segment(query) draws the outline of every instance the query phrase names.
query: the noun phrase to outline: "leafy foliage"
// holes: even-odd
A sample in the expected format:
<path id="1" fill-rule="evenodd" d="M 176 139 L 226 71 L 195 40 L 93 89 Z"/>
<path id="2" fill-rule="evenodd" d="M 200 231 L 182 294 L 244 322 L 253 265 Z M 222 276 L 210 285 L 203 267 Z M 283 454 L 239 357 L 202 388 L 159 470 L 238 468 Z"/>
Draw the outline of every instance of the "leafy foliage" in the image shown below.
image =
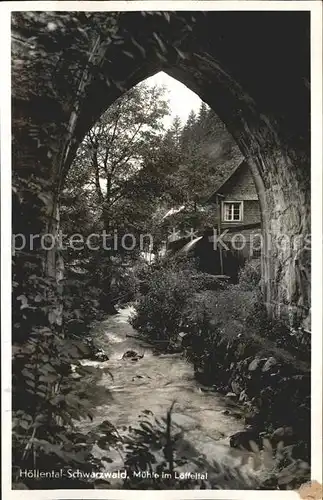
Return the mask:
<path id="1" fill-rule="evenodd" d="M 125 464 L 127 472 L 127 479 L 124 486 L 129 489 L 186 489 L 190 485 L 190 481 L 183 481 L 183 484 L 176 480 L 174 473 L 179 467 L 187 463 L 187 459 L 181 457 L 177 450 L 177 442 L 182 436 L 181 431 L 173 432 L 171 416 L 174 404 L 173 404 L 167 413 L 166 418 L 159 419 L 155 417 L 151 411 L 145 409 L 139 417 L 139 426 L 136 428 L 131 428 L 129 434 L 125 440 Z M 135 473 L 140 473 L 141 477 L 137 477 Z M 195 481 L 193 486 L 199 483 Z M 146 471 L 147 477 L 143 475 Z"/>
<path id="2" fill-rule="evenodd" d="M 187 358 L 193 363 L 196 375 L 202 383 L 213 386 L 226 393 L 230 392 L 245 409 L 246 423 L 253 426 L 257 432 L 265 431 L 271 433 L 277 428 L 292 426 L 292 439 L 286 444 L 292 444 L 293 459 L 309 461 L 310 403 L 310 356 L 308 339 L 296 332 L 290 331 L 284 324 L 277 321 L 270 322 L 264 309 L 259 285 L 260 273 L 254 263 L 246 266 L 240 273 L 240 282 L 236 285 L 219 286 L 215 291 L 209 291 L 193 278 L 192 269 L 164 269 L 156 272 L 144 296 L 139 302 L 136 316 L 132 322 L 135 327 L 153 339 L 163 339 L 166 345 L 177 342 L 180 331 L 184 334 L 182 342 Z M 162 315 L 164 300 L 168 303 L 167 315 Z"/>
<path id="3" fill-rule="evenodd" d="M 183 328 L 186 308 L 198 291 L 208 288 L 221 288 L 222 284 L 213 276 L 198 271 L 194 261 L 189 262 L 186 258 L 178 257 L 155 263 L 145 270 L 140 271 L 141 293 L 136 305 L 136 313 L 131 319 L 131 323 L 134 328 L 148 338 L 151 342 L 162 345 L 164 349 L 171 349 L 177 344 L 178 335 Z"/>
<path id="4" fill-rule="evenodd" d="M 197 117 L 192 110 L 184 126 L 176 116 L 172 126 L 166 133 L 164 139 L 164 145 L 172 151 L 174 160 L 178 166 L 170 176 L 167 193 L 168 200 L 172 202 L 172 206 L 183 206 L 182 210 L 174 215 L 168 217 L 165 223 L 181 229 L 188 229 L 192 228 L 199 229 L 214 225 L 214 207 L 207 204 L 208 199 L 221 181 L 236 165 L 241 159 L 241 155 L 234 141 L 217 115 L 203 102 Z"/>
<path id="5" fill-rule="evenodd" d="M 101 222 L 104 229 L 119 227 L 122 222 L 123 204 L 124 200 L 141 196 L 145 193 L 140 187 L 140 182 L 144 181 L 143 175 L 138 176 L 144 165 L 153 157 L 158 145 L 163 128 L 162 119 L 168 111 L 167 102 L 163 97 L 164 89 L 156 87 L 152 88 L 144 84 L 139 84 L 123 95 L 111 106 L 102 115 L 85 137 L 78 150 L 76 157 L 67 177 L 65 189 L 65 193 L 73 193 L 75 186 L 84 193 L 88 193 L 86 204 L 93 218 Z"/>
<path id="6" fill-rule="evenodd" d="M 147 335 L 151 340 L 164 343 L 165 347 L 175 341 L 181 328 L 182 312 L 188 299 L 194 293 L 194 289 L 190 270 L 183 270 L 165 269 L 161 268 L 151 272 L 147 278 L 145 284 L 149 291 L 147 295 L 144 295 L 137 306 L 137 311 L 136 315 L 132 320 L 132 326 L 145 335 Z"/>
<path id="7" fill-rule="evenodd" d="M 181 449 L 181 442 L 185 440 L 185 433 L 177 428 L 172 421 L 173 403 L 165 418 L 158 419 L 148 410 L 144 410 L 138 418 L 138 426 L 129 428 L 123 439 L 122 449 L 127 477 L 123 484 L 126 489 L 229 489 L 294 489 L 309 479 L 309 466 L 303 459 L 293 457 L 293 447 L 284 445 L 282 441 L 277 444 L 266 438 L 262 438 L 260 445 L 251 441 L 249 451 L 245 450 L 243 454 L 237 459 L 235 465 L 228 465 L 223 461 L 213 458 L 212 460 L 192 449 L 190 456 L 184 455 Z M 198 478 L 185 478 L 185 474 L 179 481 L 179 473 L 186 471 L 203 471 L 208 474 L 206 479 Z"/>

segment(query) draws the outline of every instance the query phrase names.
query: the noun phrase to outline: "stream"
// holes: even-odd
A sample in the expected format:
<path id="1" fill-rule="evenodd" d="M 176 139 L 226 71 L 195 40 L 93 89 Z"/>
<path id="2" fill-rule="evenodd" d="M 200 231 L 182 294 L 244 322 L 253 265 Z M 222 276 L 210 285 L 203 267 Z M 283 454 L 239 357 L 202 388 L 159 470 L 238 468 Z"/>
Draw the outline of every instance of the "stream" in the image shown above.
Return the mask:
<path id="1" fill-rule="evenodd" d="M 95 328 L 95 337 L 98 343 L 109 356 L 109 360 L 104 362 L 84 360 L 83 364 L 95 366 L 102 370 L 102 377 L 99 383 L 111 390 L 111 396 L 105 401 L 100 401 L 93 411 L 94 417 L 92 422 L 85 421 L 81 423 L 82 430 L 89 430 L 107 419 L 119 429 L 125 426 L 138 426 L 138 415 L 145 409 L 152 411 L 156 417 L 164 417 L 174 400 L 175 402 L 172 415 L 172 422 L 175 428 L 184 432 L 179 444 L 180 451 L 188 457 L 196 458 L 202 454 L 206 457 L 205 468 L 200 473 L 208 472 L 209 477 L 215 474 L 211 465 L 214 460 L 221 467 L 217 467 L 217 482 L 222 489 L 231 489 L 242 488 L 241 483 L 235 483 L 232 477 L 229 486 L 227 469 L 234 469 L 247 453 L 230 447 L 229 439 L 232 434 L 244 430 L 243 420 L 232 414 L 232 404 L 226 397 L 203 386 L 195 380 L 193 366 L 187 362 L 181 353 L 171 354 L 156 354 L 151 346 L 136 336 L 136 332 L 128 322 L 128 318 L 134 311 L 133 307 L 129 306 L 119 310 L 117 314 L 99 323 Z M 113 464 L 107 464 L 107 469 L 112 470 L 122 469 L 124 463 L 116 450 L 110 454 Z M 135 362 L 121 356 L 128 350 L 133 350 L 144 356 Z M 239 467 L 239 471 L 250 477 L 251 471 L 249 466 Z M 96 446 L 93 453 L 98 456 L 107 456 L 107 452 L 102 453 Z M 121 487 L 117 481 L 113 487 Z M 113 380 L 108 372 L 113 375 Z"/>

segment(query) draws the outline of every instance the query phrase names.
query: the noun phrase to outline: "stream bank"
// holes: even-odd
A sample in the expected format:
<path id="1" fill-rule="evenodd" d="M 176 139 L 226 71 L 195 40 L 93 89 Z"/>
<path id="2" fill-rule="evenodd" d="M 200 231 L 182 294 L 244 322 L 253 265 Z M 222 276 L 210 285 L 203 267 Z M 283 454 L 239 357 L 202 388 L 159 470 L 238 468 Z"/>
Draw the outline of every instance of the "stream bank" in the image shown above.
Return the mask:
<path id="1" fill-rule="evenodd" d="M 204 473 L 208 471 L 209 478 L 214 474 L 213 461 L 217 462 L 216 474 L 221 475 L 223 484 L 219 486 L 225 490 L 226 471 L 236 469 L 246 456 L 246 451 L 230 448 L 230 436 L 245 429 L 243 420 L 232 402 L 222 395 L 202 385 L 195 379 L 193 367 L 180 353 L 168 354 L 156 354 L 151 345 L 136 336 L 136 332 L 127 320 L 134 311 L 133 307 L 129 306 L 119 310 L 117 314 L 106 319 L 95 326 L 95 337 L 98 344 L 107 354 L 109 359 L 105 361 L 96 361 L 84 360 L 83 364 L 94 366 L 103 371 L 99 385 L 109 389 L 109 396 L 102 398 L 94 409 L 92 422 L 84 421 L 80 424 L 82 431 L 91 430 L 107 419 L 119 430 L 137 426 L 139 414 L 148 409 L 158 418 L 164 418 L 173 403 L 172 422 L 173 428 L 182 432 L 182 437 L 177 444 L 180 453 L 189 459 L 196 459 L 204 455 L 203 470 L 184 467 L 186 471 Z M 110 452 L 111 463 L 106 463 L 107 471 L 119 470 L 123 468 L 123 458 L 117 450 Z M 134 351 L 139 354 L 140 359 L 134 360 L 122 356 L 129 351 Z M 111 482 L 111 487 L 117 488 L 121 486 L 120 478 Z M 98 448 L 93 451 L 99 457 L 108 456 Z M 243 469 L 248 477 L 251 472 L 247 464 Z M 231 480 L 229 488 L 241 488 L 241 484 L 234 485 Z"/>

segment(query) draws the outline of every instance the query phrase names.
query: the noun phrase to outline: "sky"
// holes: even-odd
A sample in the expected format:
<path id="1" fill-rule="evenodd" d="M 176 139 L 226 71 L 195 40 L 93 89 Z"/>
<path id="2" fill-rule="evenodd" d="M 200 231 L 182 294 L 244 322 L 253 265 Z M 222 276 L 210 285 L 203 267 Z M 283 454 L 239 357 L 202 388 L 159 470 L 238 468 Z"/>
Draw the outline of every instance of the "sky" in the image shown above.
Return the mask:
<path id="1" fill-rule="evenodd" d="M 198 96 L 181 83 L 163 72 L 160 72 L 145 80 L 145 83 L 152 86 L 156 85 L 164 85 L 167 90 L 166 95 L 169 100 L 170 104 L 171 115 L 165 118 L 164 123 L 167 128 L 171 125 L 173 119 L 177 114 L 184 124 L 192 108 L 196 113 L 199 109 L 202 101 Z"/>

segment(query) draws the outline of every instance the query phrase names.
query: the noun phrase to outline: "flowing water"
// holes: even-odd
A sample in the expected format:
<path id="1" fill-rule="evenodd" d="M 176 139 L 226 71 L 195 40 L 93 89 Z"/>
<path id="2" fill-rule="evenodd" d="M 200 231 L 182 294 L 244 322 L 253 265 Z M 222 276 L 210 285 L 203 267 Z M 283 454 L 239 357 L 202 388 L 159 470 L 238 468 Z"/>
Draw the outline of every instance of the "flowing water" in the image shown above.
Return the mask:
<path id="1" fill-rule="evenodd" d="M 216 462 L 234 468 L 243 453 L 229 447 L 229 436 L 244 429 L 243 420 L 227 413 L 229 403 L 225 397 L 202 386 L 195 379 L 192 365 L 185 360 L 181 354 L 162 354 L 156 355 L 150 346 L 136 336 L 136 332 L 128 322 L 129 316 L 135 311 L 131 306 L 122 309 L 115 315 L 102 322 L 94 330 L 100 344 L 109 356 L 109 360 L 104 362 L 84 361 L 84 364 L 93 365 L 101 369 L 103 376 L 99 383 L 111 390 L 111 397 L 99 402 L 95 409 L 93 423 L 82 423 L 83 430 L 90 428 L 107 419 L 118 428 L 138 425 L 138 415 L 145 409 L 152 411 L 156 417 L 164 417 L 171 404 L 175 401 L 172 416 L 172 421 L 176 428 L 183 431 L 183 438 L 179 445 L 181 450 L 186 456 L 195 457 L 204 454 L 208 463 Z M 135 362 L 121 357 L 127 350 L 134 350 L 143 357 Z M 122 467 L 122 460 L 116 451 L 113 457 L 113 468 Z M 113 380 L 108 372 L 112 374 Z"/>

